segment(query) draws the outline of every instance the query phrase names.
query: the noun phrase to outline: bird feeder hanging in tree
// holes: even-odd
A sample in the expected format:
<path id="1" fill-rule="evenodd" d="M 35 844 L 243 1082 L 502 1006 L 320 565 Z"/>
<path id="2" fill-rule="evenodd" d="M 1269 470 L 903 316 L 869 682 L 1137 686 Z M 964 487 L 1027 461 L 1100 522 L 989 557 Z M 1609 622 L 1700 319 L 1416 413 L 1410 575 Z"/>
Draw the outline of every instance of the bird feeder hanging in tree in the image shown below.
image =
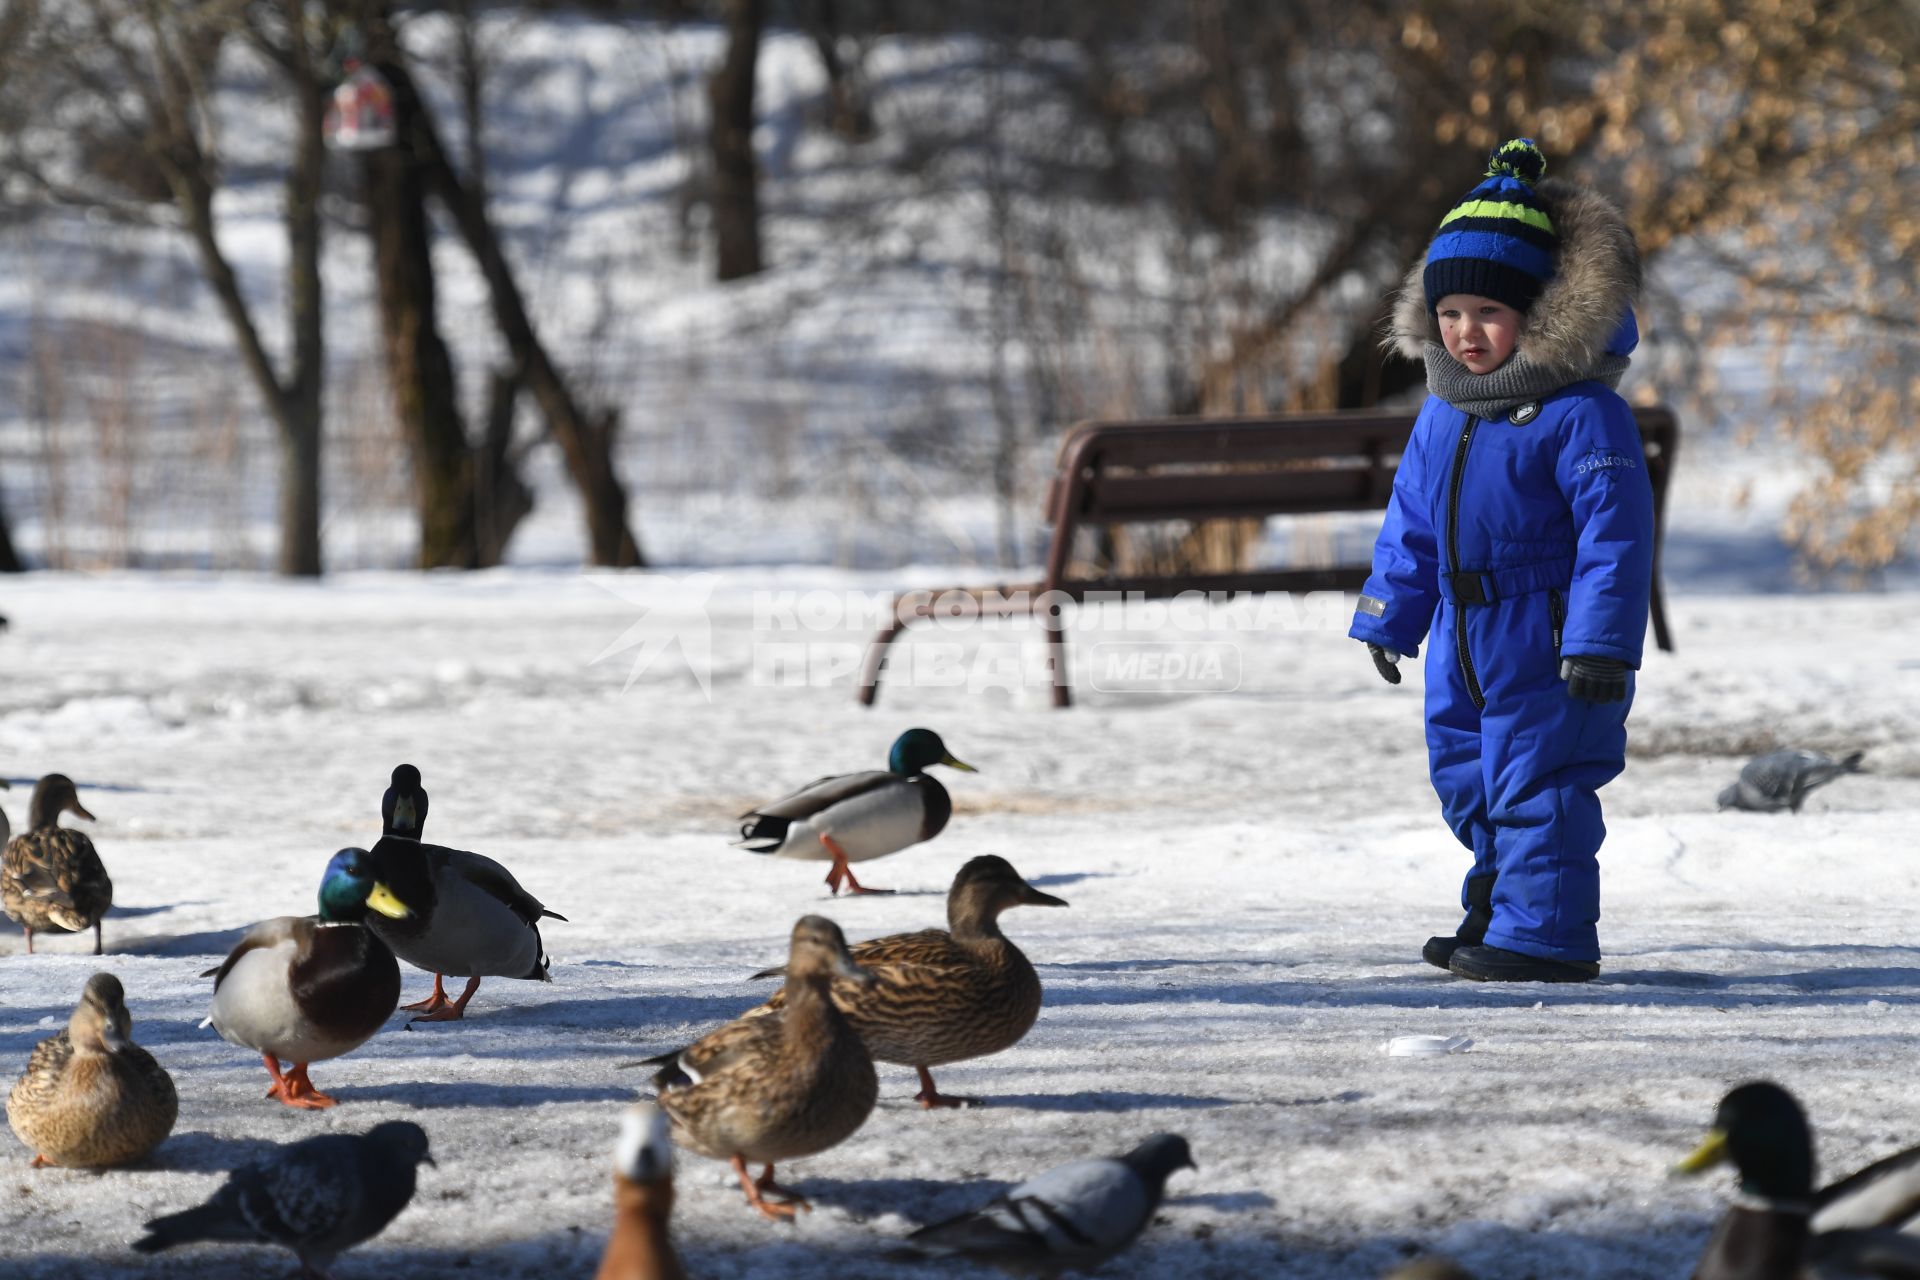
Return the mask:
<path id="1" fill-rule="evenodd" d="M 371 150 L 391 145 L 396 139 L 392 93 L 386 80 L 374 67 L 353 61 L 347 67 L 348 74 L 334 90 L 325 116 L 323 128 L 329 144 L 340 149 L 354 151 Z"/>

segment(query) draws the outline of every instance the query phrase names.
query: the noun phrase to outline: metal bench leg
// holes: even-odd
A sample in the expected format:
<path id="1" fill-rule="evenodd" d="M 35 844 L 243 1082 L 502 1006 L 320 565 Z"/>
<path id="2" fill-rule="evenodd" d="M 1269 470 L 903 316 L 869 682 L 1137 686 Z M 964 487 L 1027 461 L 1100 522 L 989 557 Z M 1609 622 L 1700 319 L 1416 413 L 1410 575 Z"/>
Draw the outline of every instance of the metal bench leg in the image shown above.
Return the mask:
<path id="1" fill-rule="evenodd" d="M 1054 708 L 1066 708 L 1071 705 L 1069 668 L 1065 647 L 1065 629 L 1062 625 L 1049 628 L 1047 632 L 1049 670 L 1052 681 L 1052 700 Z"/>
<path id="2" fill-rule="evenodd" d="M 1673 652 L 1673 645 L 1664 607 L 1663 592 L 1657 576 L 1652 585 L 1650 600 L 1650 609 L 1657 646 L 1663 651 Z"/>
<path id="3" fill-rule="evenodd" d="M 871 707 L 875 704 L 883 664 L 892 642 L 904 627 L 904 623 L 897 618 L 881 629 L 870 643 L 866 652 L 861 680 L 856 694 L 861 705 Z"/>

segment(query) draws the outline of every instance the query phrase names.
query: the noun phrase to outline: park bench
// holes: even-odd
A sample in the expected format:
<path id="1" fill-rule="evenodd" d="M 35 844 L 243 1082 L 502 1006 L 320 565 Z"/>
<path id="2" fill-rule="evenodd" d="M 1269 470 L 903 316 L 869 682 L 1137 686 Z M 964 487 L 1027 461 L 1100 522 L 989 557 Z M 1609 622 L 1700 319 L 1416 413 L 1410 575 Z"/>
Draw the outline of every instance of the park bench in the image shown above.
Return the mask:
<path id="1" fill-rule="evenodd" d="M 1045 507 L 1052 534 L 1043 579 L 1033 583 L 911 592 L 896 598 L 887 622 L 867 647 L 858 696 L 863 705 L 873 705 L 890 644 L 913 622 L 953 608 L 955 593 L 984 611 L 1011 615 L 1110 593 L 1138 593 L 1145 598 L 1166 598 L 1187 592 L 1358 591 L 1369 574 L 1371 561 L 1236 571 L 1115 573 L 1101 566 L 1088 573 L 1073 559 L 1077 531 L 1167 521 L 1263 519 L 1269 516 L 1384 510 L 1390 499 L 1394 473 L 1415 421 L 1412 412 L 1356 411 L 1279 417 L 1191 418 L 1079 423 L 1062 440 Z M 1649 610 L 1660 649 L 1673 650 L 1659 573 L 1666 494 L 1678 441 L 1677 419 L 1663 406 L 1635 408 L 1655 503 L 1655 557 Z M 1045 629 L 1054 706 L 1070 705 L 1063 624 Z"/>

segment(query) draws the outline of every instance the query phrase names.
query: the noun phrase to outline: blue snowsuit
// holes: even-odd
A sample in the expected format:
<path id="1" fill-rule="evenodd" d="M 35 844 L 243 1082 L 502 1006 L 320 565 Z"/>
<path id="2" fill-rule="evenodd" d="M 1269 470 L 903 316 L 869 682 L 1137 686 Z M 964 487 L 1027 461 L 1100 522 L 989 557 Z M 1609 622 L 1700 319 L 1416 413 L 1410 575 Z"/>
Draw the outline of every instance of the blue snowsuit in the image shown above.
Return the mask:
<path id="1" fill-rule="evenodd" d="M 1596 655 L 1641 664 L 1654 554 L 1653 500 L 1638 431 L 1627 403 L 1601 382 L 1577 382 L 1495 420 L 1478 420 L 1433 395 L 1424 403 L 1402 461 L 1350 636 L 1411 657 L 1431 628 L 1435 638 L 1426 659 L 1426 721 L 1431 775 L 1447 824 L 1475 857 L 1461 896 L 1467 907 L 1476 878 L 1494 875 L 1487 945 L 1560 961 L 1598 962 L 1599 873 L 1596 855 L 1605 835 L 1597 790 L 1622 771 L 1633 676 L 1625 702 L 1597 704 L 1572 697 L 1558 674 L 1561 656 Z"/>

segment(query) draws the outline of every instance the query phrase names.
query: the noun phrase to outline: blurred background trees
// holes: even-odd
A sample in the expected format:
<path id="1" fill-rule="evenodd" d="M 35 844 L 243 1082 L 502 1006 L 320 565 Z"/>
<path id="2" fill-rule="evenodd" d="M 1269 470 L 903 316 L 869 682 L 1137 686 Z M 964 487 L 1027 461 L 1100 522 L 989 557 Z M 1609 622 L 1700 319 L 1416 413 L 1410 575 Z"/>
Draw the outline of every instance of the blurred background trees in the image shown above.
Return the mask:
<path id="1" fill-rule="evenodd" d="M 1129 0 L 1041 5 L 1003 0 L 716 0 L 410 4 L 359 0 L 14 0 L 0 16 L 0 211 L 16 231 L 82 210 L 113 225 L 167 229 L 188 243 L 278 445 L 278 567 L 317 573 L 326 494 L 378 490 L 380 440 L 411 501 L 418 564 L 482 567 L 564 496 L 589 563 L 642 564 L 637 522 L 660 502 L 727 521 L 726 504 L 810 499 L 848 520 L 936 529 L 960 555 L 1026 559 L 1056 430 L 1079 417 L 1359 407 L 1417 390 L 1421 371 L 1380 351 L 1386 297 L 1496 142 L 1519 133 L 1540 139 L 1556 173 L 1614 192 L 1630 213 L 1651 267 L 1637 395 L 1677 402 L 1690 428 L 1786 441 L 1804 480 L 1785 509 L 1785 533 L 1813 573 L 1868 573 L 1910 551 L 1920 527 L 1920 357 L 1914 267 L 1920 232 L 1920 13 L 1900 0 L 1533 0 L 1525 4 L 1364 0 Z M 670 190 L 640 180 L 627 198 L 672 212 L 632 244 L 584 231 L 592 206 L 531 199 L 544 168 L 518 148 L 530 121 L 560 141 L 549 166 L 562 187 L 581 147 L 614 176 L 671 160 Z M 395 141 L 357 154 L 322 147 L 321 117 L 351 55 L 379 69 L 394 93 Z M 80 413 L 73 363 L 49 356 L 76 339 L 41 298 L 15 360 L 28 426 Z M 242 278 L 220 222 L 272 176 L 284 241 L 274 279 Z M 595 37 L 595 88 L 566 101 L 521 99 L 557 56 L 525 34 L 548 30 Z M 695 296 L 723 336 L 668 361 L 655 311 Z M 917 323 L 932 294 L 956 316 L 915 362 L 871 355 Z M 985 549 L 943 515 L 973 497 L 994 508 Z M 268 148 L 239 144 L 261 103 L 278 113 Z M 658 110 L 662 124 L 642 137 L 634 113 Z M 4 496 L 37 496 L 13 469 Z"/>

